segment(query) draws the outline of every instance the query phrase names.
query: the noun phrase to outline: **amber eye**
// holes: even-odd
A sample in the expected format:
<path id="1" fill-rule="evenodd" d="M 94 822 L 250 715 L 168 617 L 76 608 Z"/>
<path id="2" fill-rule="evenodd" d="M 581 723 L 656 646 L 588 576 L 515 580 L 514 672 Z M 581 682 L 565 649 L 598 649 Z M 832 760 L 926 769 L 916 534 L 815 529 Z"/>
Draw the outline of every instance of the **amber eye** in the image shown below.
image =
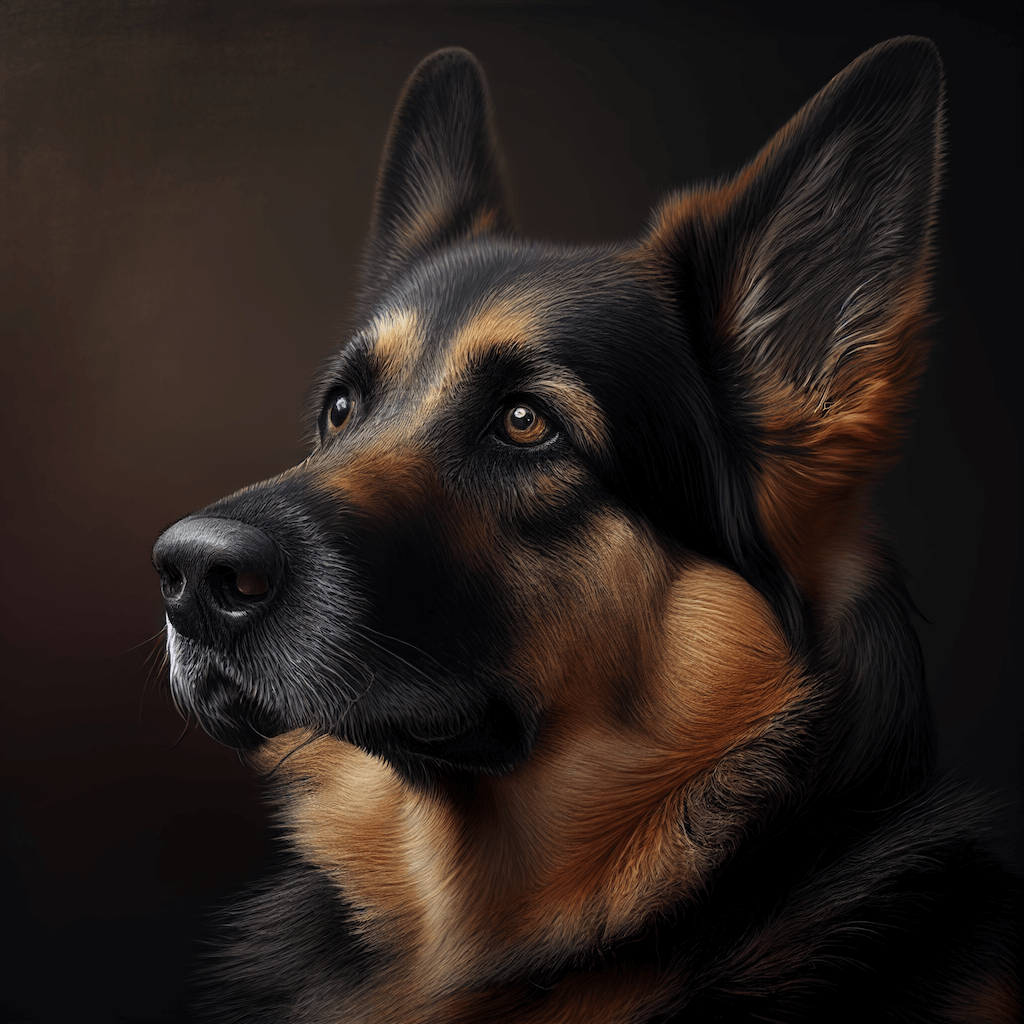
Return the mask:
<path id="1" fill-rule="evenodd" d="M 524 404 L 515 404 L 506 410 L 503 420 L 504 433 L 509 440 L 517 444 L 526 445 L 535 444 L 547 438 L 550 432 L 547 421 L 531 406 Z"/>
<path id="2" fill-rule="evenodd" d="M 326 406 L 326 420 L 332 430 L 338 430 L 344 425 L 351 413 L 354 403 L 351 392 L 348 388 L 343 386 L 335 389 L 328 398 Z"/>

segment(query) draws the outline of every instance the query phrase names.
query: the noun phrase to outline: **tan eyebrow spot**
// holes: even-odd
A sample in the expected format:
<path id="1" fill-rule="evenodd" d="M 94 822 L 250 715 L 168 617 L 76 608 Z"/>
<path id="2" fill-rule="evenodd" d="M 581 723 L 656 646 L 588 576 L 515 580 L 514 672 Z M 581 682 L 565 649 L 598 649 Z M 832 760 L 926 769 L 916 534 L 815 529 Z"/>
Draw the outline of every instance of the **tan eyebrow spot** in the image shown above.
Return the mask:
<path id="1" fill-rule="evenodd" d="M 462 375 L 469 366 L 494 349 L 506 346 L 510 348 L 537 348 L 537 340 L 542 328 L 542 321 L 536 308 L 544 302 L 541 296 L 533 297 L 530 292 L 518 292 L 514 295 L 500 295 L 482 305 L 454 336 L 446 352 L 445 377 L 451 379 Z"/>
<path id="2" fill-rule="evenodd" d="M 591 394 L 576 375 L 561 367 L 553 367 L 545 377 L 531 384 L 531 391 L 539 397 L 547 399 L 557 408 L 564 410 L 576 428 L 573 435 L 587 443 L 587 447 L 595 451 L 604 448 L 608 441 L 608 434 L 605 420 Z"/>
<path id="3" fill-rule="evenodd" d="M 372 352 L 379 359 L 382 371 L 387 376 L 393 378 L 399 377 L 413 366 L 422 350 L 422 335 L 418 314 L 413 308 L 379 313 L 372 323 L 369 333 L 374 340 Z"/>

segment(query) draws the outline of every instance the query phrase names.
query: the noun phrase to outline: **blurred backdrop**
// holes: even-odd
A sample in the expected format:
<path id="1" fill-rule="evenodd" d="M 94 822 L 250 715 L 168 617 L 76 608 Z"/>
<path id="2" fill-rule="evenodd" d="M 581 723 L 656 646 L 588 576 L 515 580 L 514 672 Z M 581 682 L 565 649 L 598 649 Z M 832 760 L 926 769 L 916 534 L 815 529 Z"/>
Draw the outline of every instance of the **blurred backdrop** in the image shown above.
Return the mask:
<path id="1" fill-rule="evenodd" d="M 664 189 L 737 168 L 818 88 L 869 45 L 904 32 L 935 38 L 948 67 L 950 157 L 935 306 L 943 318 L 907 457 L 878 497 L 910 572 L 946 761 L 1007 798 L 1007 855 L 1019 859 L 1020 582 L 1017 559 L 1020 411 L 1020 3 L 841 3 L 415 4 L 7 0 L 0 3 L 0 311 L 2 451 L 2 806 L 6 1020 L 182 1020 L 182 974 L 207 908 L 259 872 L 269 853 L 258 789 L 233 754 L 194 730 L 183 732 L 151 657 L 160 644 L 161 600 L 148 549 L 169 522 L 240 486 L 279 471 L 304 457 L 303 395 L 317 364 L 340 338 L 389 114 L 407 73 L 430 50 L 455 43 L 475 51 L 489 74 L 523 232 L 543 238 L 588 241 L 635 235 Z"/>

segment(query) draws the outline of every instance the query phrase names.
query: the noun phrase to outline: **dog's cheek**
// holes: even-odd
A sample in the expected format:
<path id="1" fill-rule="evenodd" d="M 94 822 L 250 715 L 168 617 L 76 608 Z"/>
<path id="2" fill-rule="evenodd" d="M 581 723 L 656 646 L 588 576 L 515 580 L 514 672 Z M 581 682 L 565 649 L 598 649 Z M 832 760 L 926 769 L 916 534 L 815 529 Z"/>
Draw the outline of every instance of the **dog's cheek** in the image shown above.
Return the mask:
<path id="1" fill-rule="evenodd" d="M 354 569 L 352 586 L 358 593 L 359 609 L 352 627 L 353 644 L 361 649 L 367 663 L 380 666 L 392 682 L 395 672 L 408 674 L 403 691 L 433 707 L 436 716 L 448 698 L 425 687 L 425 679 L 463 677 L 466 685 L 503 658 L 508 624 L 505 578 L 502 567 L 504 544 L 494 512 L 444 487 L 432 462 L 422 450 L 383 435 L 341 467 L 320 475 L 316 483 L 320 493 L 344 511 L 342 543 Z M 394 657 L 378 638 L 390 638 L 398 644 Z"/>
<path id="2" fill-rule="evenodd" d="M 528 679 L 539 706 L 564 712 L 575 719 L 621 717 L 634 692 L 642 691 L 644 678 L 652 671 L 658 656 L 657 631 L 661 604 L 670 581 L 668 560 L 647 529 L 617 509 L 599 506 L 589 514 L 582 509 L 562 517 L 563 530 L 559 540 L 544 547 L 524 546 L 508 554 L 509 614 L 515 618 L 514 646 L 510 663 L 519 677 Z"/>
<path id="3" fill-rule="evenodd" d="M 461 635 L 500 636 L 520 626 L 540 595 L 557 585 L 567 565 L 560 552 L 589 516 L 576 507 L 586 507 L 588 475 L 565 459 L 536 470 L 521 466 L 472 466 L 472 480 L 442 478 L 427 451 L 413 447 L 406 438 L 380 433 L 375 442 L 339 468 L 319 474 L 316 487 L 345 513 L 350 536 L 346 541 L 358 563 L 371 614 L 381 628 L 413 634 L 433 648 L 454 628 L 459 635 L 445 653 L 462 650 Z"/>
<path id="4" fill-rule="evenodd" d="M 510 670 L 529 683 L 536 701 L 552 718 L 563 717 L 577 724 L 615 722 L 642 730 L 653 747 L 677 763 L 671 774 L 687 780 L 712 767 L 728 750 L 758 736 L 774 718 L 804 695 L 801 670 L 769 605 L 745 580 L 723 566 L 692 557 L 680 564 L 662 550 L 646 528 L 617 511 L 597 513 L 576 546 L 547 554 L 519 552 L 514 559 L 519 585 L 515 604 L 530 610 L 518 622 Z"/>
<path id="5" fill-rule="evenodd" d="M 715 563 L 697 559 L 683 568 L 673 583 L 665 608 L 665 641 L 658 670 L 652 680 L 649 720 L 651 731 L 692 765 L 686 774 L 692 776 L 713 766 L 726 752 L 760 735 L 774 718 L 806 694 L 802 668 L 791 651 L 776 616 L 760 594 L 738 575 Z"/>

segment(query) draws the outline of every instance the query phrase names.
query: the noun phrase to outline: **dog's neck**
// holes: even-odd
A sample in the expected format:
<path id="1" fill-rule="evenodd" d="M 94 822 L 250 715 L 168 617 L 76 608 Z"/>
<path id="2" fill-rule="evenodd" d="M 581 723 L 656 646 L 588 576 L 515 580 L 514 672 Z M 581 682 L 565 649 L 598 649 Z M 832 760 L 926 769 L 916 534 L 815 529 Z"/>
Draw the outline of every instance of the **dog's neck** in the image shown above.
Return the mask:
<path id="1" fill-rule="evenodd" d="M 416 964 L 415 976 L 435 975 L 439 990 L 498 976 L 499 965 L 508 963 L 506 949 L 530 950 L 538 963 L 564 960 L 583 942 L 617 938 L 674 888 L 686 889 L 691 856 L 684 834 L 677 826 L 680 798 L 669 779 L 655 792 L 650 785 L 630 799 L 630 780 L 638 771 L 627 755 L 628 739 L 594 736 L 583 751 L 579 738 L 506 778 L 478 780 L 469 792 L 413 789 L 385 762 L 341 741 L 323 737 L 301 747 L 281 764 L 291 781 L 284 816 L 299 852 L 333 879 L 352 908 L 363 937 Z M 299 746 L 305 736 L 295 733 L 274 741 L 275 753 Z M 617 793 L 595 782 L 617 775 L 622 779 Z M 619 862 L 632 864 L 630 878 L 620 877 Z M 654 842 L 644 832 L 653 828 L 666 833 Z M 635 878 L 636 863 L 644 863 L 644 878 Z"/>
<path id="2" fill-rule="evenodd" d="M 695 562 L 678 572 L 662 605 L 663 631 L 673 642 L 635 670 L 645 673 L 646 706 L 623 708 L 613 717 L 598 703 L 618 699 L 608 681 L 567 680 L 562 687 L 564 702 L 548 710 L 540 740 L 527 761 L 505 777 L 479 777 L 472 783 L 415 788 L 387 763 L 337 739 L 294 733 L 274 739 L 262 752 L 261 761 L 284 786 L 283 819 L 301 856 L 325 872 L 338 887 L 365 942 L 379 947 L 394 967 L 344 1009 L 347 1019 L 417 1020 L 418 1008 L 451 998 L 453 1018 L 462 992 L 546 977 L 628 938 L 660 914 L 700 892 L 718 853 L 692 841 L 683 825 L 693 786 L 744 736 L 753 741 L 801 692 L 800 680 L 765 603 L 738 576 L 710 563 Z M 630 993 L 659 991 L 654 975 L 642 984 L 627 980 Z M 585 997 L 615 1002 L 613 990 L 590 986 Z M 561 980 L 558 1000 L 574 987 Z M 707 620 L 721 617 L 720 628 L 707 628 Z"/>

